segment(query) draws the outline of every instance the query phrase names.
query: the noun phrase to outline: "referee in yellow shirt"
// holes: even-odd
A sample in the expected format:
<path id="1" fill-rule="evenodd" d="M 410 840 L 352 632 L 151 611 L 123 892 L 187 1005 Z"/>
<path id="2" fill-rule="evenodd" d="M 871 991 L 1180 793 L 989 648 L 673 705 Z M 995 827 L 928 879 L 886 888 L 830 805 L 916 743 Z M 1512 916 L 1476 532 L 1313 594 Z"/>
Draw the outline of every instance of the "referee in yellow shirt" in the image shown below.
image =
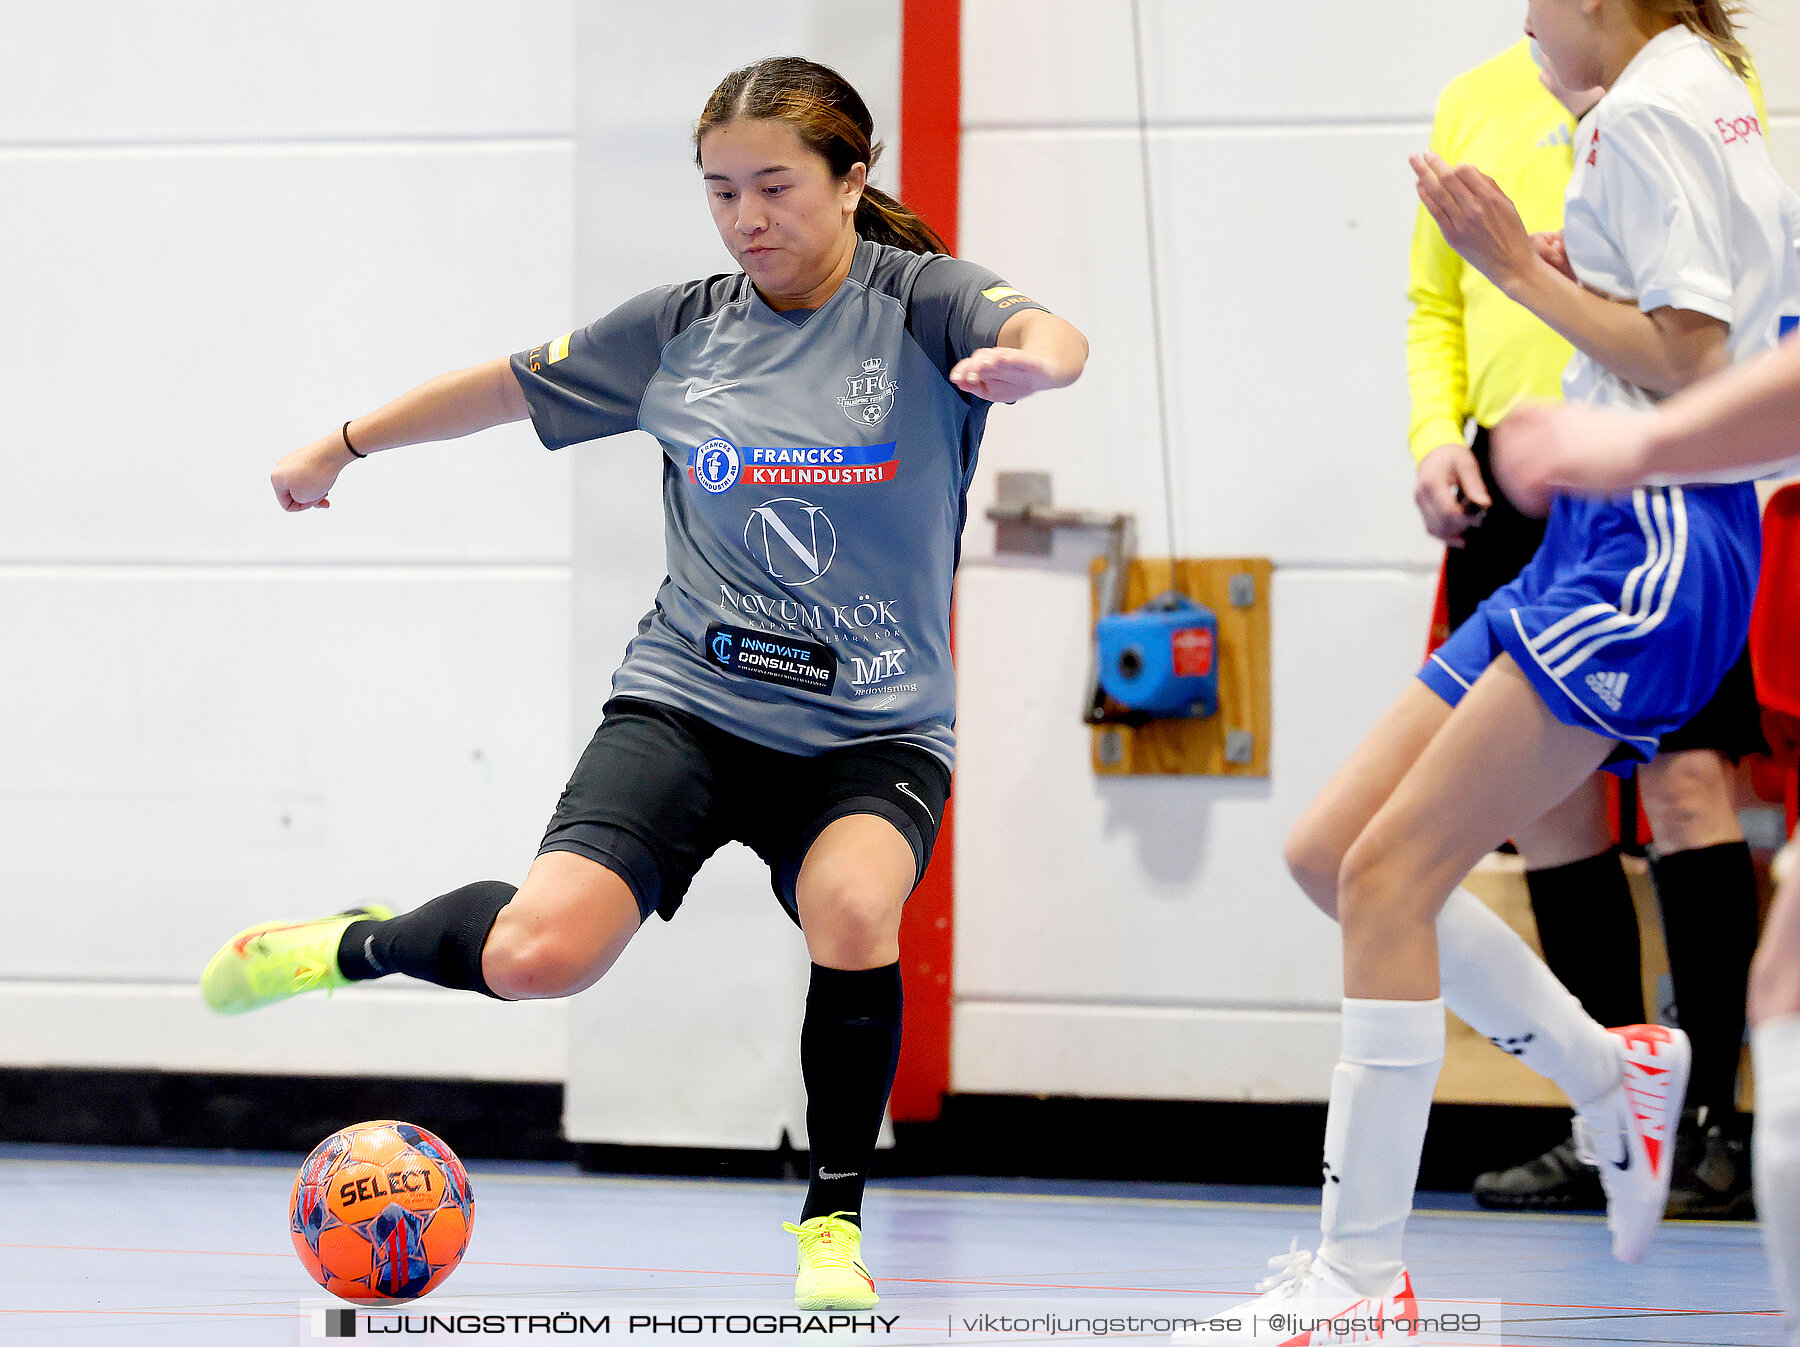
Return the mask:
<path id="1" fill-rule="evenodd" d="M 1694 1042 L 1694 1067 L 1676 1157 L 1670 1215 L 1699 1217 L 1746 1216 L 1750 1205 L 1746 1125 L 1734 1108 L 1749 963 L 1757 936 L 1755 877 L 1732 803 L 1730 763 L 1763 745 L 1746 657 L 1695 720 L 1664 740 L 1660 757 L 1639 773 L 1640 792 L 1659 849 L 1653 862 L 1682 1025 Z M 1488 430 L 1524 397 L 1558 398 L 1571 346 L 1459 258 L 1422 208 L 1412 243 L 1408 359 L 1412 404 L 1409 437 L 1417 468 L 1415 498 L 1428 532 L 1446 543 L 1445 594 L 1452 629 L 1529 561 L 1543 537 L 1544 524 L 1519 513 L 1495 485 L 1488 463 Z M 1604 788 L 1597 776 L 1518 839 L 1541 943 L 1551 970 L 1603 1025 L 1630 1024 L 1644 1019 L 1637 917 L 1607 818 Z M 1432 149 L 1449 163 L 1473 163 L 1498 182 L 1547 249 L 1559 250 L 1564 194 L 1573 166 L 1574 123 L 1603 93 L 1555 88 L 1541 74 L 1529 42 L 1522 40 L 1445 87 L 1433 122 Z M 1486 1206 L 1538 1210 L 1599 1210 L 1605 1206 L 1597 1176 L 1567 1140 L 1540 1157 L 1478 1178 L 1474 1195 Z"/>

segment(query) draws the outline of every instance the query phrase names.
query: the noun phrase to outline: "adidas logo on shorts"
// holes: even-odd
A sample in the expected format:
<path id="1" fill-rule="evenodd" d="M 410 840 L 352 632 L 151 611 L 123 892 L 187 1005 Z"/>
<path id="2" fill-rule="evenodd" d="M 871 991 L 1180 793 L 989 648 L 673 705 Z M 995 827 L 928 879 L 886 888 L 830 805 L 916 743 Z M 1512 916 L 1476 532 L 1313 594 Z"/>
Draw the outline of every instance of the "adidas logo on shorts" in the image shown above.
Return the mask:
<path id="1" fill-rule="evenodd" d="M 1624 672 L 1597 672 L 1586 676 L 1586 684 L 1607 707 L 1615 712 L 1620 709 L 1622 697 L 1629 675 Z"/>

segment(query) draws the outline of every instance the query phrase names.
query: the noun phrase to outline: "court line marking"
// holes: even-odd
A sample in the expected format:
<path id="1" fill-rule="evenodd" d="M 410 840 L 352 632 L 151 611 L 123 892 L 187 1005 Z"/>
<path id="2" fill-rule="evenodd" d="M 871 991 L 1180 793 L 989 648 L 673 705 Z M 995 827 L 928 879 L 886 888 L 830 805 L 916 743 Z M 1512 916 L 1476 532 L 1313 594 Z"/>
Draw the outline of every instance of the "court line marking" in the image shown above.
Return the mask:
<path id="1" fill-rule="evenodd" d="M 1198 1198 L 1032 1193 L 891 1187 L 876 1179 L 869 1187 L 889 1197 L 937 1200 L 990 1200 L 1057 1205 L 1193 1208 L 1203 1210 L 1317 1212 L 1318 1202 L 1267 1202 Z M 587 1174 L 549 1175 L 483 1173 L 477 1163 L 465 1167 L 484 1183 L 538 1186 L 563 1184 L 596 1187 L 657 1188 L 669 1184 L 718 1184 L 727 1186 L 804 1188 L 804 1180 Z M 200 1161 L 147 1162 L 123 1160 L 32 1159 L 24 1157 L 0 1157 L 0 1169 L 13 1166 L 108 1167 L 150 1172 L 172 1172 L 232 1170 L 285 1172 L 287 1166 L 275 1163 L 217 1164 Z M 1491 1220 L 1561 1225 L 1603 1223 L 1603 1214 L 1476 1211 L 1450 1211 L 1422 1208 L 1413 1212 L 1413 1217 Z M 1757 1222 L 1733 1222 L 1746 1229 L 1761 1229 Z M 296 1156 L 295 1169 L 304 1157 Z"/>
<path id="2" fill-rule="evenodd" d="M 1317 1203 L 1228 1201 L 1216 1199 L 1030 1193 L 874 1186 L 887 1197 L 964 1201 L 993 1198 L 1015 1203 L 1130 1207 L 1164 1207 L 1243 1212 L 1316 1212 Z M 715 1184 L 727 1187 L 802 1187 L 798 1180 L 725 1179 L 584 1174 L 481 1174 L 475 1170 L 484 1183 L 603 1188 L 662 1189 L 671 1184 Z M 1547 1316 L 1543 1323 L 1580 1322 L 1593 1318 L 1696 1317 L 1740 1316 L 1779 1317 L 1780 1310 L 1703 1310 L 1690 1307 L 1610 1306 L 1501 1301 L 1504 1306 L 1591 1312 L 1584 1317 Z M 929 1285 L 1151 1294 L 1242 1296 L 1248 1292 L 1191 1288 L 1109 1287 L 1088 1283 L 983 1281 L 979 1279 L 884 1278 L 897 1285 Z M 289 1164 L 279 1162 L 223 1166 L 202 1161 L 165 1163 L 98 1159 L 82 1160 L 3 1157 L 0 1167 L 29 1165 L 185 1172 L 232 1168 L 285 1174 Z M 785 1281 L 789 1274 L 710 1269 L 688 1269 L 468 1260 L 470 1266 L 535 1268 L 564 1271 L 611 1271 Z M 1414 1216 L 1562 1225 L 1600 1223 L 1600 1215 L 1419 1210 Z M 286 1252 L 165 1250 L 0 1243 L 0 1247 L 83 1252 L 164 1253 L 285 1258 Z M 1748 1233 L 1760 1229 L 1755 1222 L 1732 1223 Z M 1659 1343 L 1662 1339 L 1608 1339 L 1615 1342 Z"/>
<path id="3" fill-rule="evenodd" d="M 1212 1290 L 1147 1286 L 1116 1286 L 1086 1283 L 1008 1281 L 964 1278 L 884 1277 L 884 1281 L 895 1284 L 960 1286 L 1125 1293 L 1228 1296 L 1248 1294 L 1230 1287 Z M 518 1261 L 464 1259 L 462 1267 L 525 1268 L 562 1271 L 596 1271 L 745 1278 L 785 1281 L 791 1273 L 716 1269 L 574 1264 Z M 1685 1307 L 1568 1304 L 1556 1302 L 1518 1302 L 1501 1300 L 1505 1307 L 1587 1311 L 1603 1316 L 1664 1316 L 1779 1315 L 1780 1310 L 1713 1310 Z M 0 1248 L 46 1251 L 130 1253 L 193 1256 L 288 1258 L 290 1253 L 235 1250 L 158 1249 L 111 1246 L 77 1246 L 0 1242 Z M 1489 1297 L 1431 1297 L 1451 1304 L 1493 1299 Z"/>

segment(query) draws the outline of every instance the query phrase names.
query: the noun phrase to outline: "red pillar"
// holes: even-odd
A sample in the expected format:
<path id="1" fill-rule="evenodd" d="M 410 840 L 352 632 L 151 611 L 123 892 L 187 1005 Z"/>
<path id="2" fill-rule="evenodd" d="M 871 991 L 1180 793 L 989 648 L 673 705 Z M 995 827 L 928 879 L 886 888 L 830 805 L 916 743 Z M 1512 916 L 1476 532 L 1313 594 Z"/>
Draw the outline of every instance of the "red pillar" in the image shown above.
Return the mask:
<path id="1" fill-rule="evenodd" d="M 931 225 L 954 251 L 956 244 L 960 151 L 960 0 L 903 0 L 902 26 L 900 187 L 902 199 Z M 900 1122 L 936 1120 L 949 1085 L 952 995 L 954 810 L 947 807 L 928 872 L 908 902 L 901 932 L 901 959 L 905 1001 L 903 1051 L 890 1104 L 891 1117 Z"/>

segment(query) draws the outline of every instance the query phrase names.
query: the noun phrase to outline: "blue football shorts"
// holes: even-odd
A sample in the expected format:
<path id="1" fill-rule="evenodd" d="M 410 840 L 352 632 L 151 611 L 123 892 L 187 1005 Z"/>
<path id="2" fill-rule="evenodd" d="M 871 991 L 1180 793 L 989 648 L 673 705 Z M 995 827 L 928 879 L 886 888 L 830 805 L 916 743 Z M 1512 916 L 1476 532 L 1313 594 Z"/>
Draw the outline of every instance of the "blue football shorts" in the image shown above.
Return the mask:
<path id="1" fill-rule="evenodd" d="M 1608 766 L 1622 775 L 1655 756 L 1661 736 L 1683 726 L 1709 700 L 1744 647 L 1760 564 L 1760 518 L 1755 488 L 1747 484 L 1651 488 L 1604 500 L 1557 497 L 1542 546 L 1515 580 L 1495 591 L 1427 662 L 1418 677 L 1454 707 L 1502 650 L 1513 657 L 1558 721 L 1614 738 L 1621 747 Z"/>

